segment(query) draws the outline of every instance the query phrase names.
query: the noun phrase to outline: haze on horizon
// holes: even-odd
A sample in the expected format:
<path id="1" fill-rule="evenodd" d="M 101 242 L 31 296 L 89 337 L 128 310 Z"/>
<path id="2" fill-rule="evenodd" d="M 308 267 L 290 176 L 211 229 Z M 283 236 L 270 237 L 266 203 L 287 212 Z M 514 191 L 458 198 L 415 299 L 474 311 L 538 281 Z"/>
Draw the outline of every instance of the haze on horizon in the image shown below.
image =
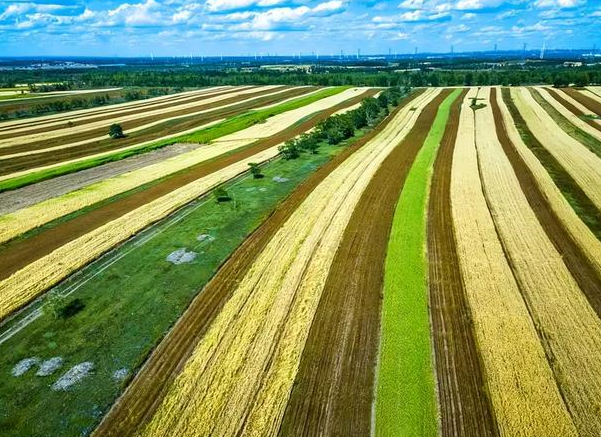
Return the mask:
<path id="1" fill-rule="evenodd" d="M 490 50 L 496 45 L 501 50 L 541 47 L 544 43 L 547 48 L 595 48 L 601 45 L 601 0 L 569 0 L 450 0 L 351 1 L 339 0 L 216 0 L 194 1 L 170 0 L 94 1 L 72 0 L 0 1 L 0 54 L 6 56 L 145 56 L 232 55 L 316 53 L 323 55 L 355 53 L 358 47 L 364 53 L 410 53 L 418 46 L 419 51 L 448 52 L 452 46 L 455 51 Z"/>

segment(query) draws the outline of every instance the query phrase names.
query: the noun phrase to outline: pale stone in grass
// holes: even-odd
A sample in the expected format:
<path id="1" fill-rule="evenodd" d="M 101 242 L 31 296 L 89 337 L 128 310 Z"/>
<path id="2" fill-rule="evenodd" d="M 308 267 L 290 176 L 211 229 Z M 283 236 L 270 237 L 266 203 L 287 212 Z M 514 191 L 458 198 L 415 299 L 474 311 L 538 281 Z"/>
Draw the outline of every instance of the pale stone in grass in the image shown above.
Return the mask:
<path id="1" fill-rule="evenodd" d="M 175 251 L 168 255 L 166 259 L 170 262 L 174 264 L 179 264 L 192 262 L 196 257 L 198 253 L 191 251 L 187 251 L 186 248 L 182 248 Z"/>
<path id="2" fill-rule="evenodd" d="M 48 376 L 52 374 L 62 366 L 63 362 L 63 358 L 58 356 L 49 359 L 41 363 L 40 367 L 36 373 L 36 376 Z"/>
<path id="3" fill-rule="evenodd" d="M 32 358 L 27 358 L 20 361 L 14 366 L 11 372 L 13 376 L 18 377 L 22 375 L 28 371 L 32 367 L 38 364 L 40 360 L 36 357 L 30 357 Z"/>
<path id="4" fill-rule="evenodd" d="M 56 391 L 64 391 L 68 389 L 75 384 L 82 380 L 90 374 L 94 367 L 94 363 L 90 362 L 84 362 L 74 366 L 70 369 L 62 376 L 52 385 L 52 389 Z"/>

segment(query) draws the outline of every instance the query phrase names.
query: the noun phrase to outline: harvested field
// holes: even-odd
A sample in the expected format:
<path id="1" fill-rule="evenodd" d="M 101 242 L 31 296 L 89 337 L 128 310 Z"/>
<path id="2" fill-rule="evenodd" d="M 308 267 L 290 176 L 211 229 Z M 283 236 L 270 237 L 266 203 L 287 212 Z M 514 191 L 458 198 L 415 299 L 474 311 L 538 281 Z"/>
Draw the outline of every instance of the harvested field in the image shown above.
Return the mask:
<path id="1" fill-rule="evenodd" d="M 165 395 L 173 380 L 195 347 L 232 293 L 243 278 L 258 255 L 279 229 L 306 198 L 326 177 L 352 154 L 375 136 L 393 118 L 389 116 L 380 126 L 347 149 L 343 151 L 314 174 L 277 208 L 275 212 L 234 253 L 194 301 L 165 339 L 159 346 L 120 400 L 109 413 L 96 431 L 95 435 L 120 436 L 126 437 L 135 435 L 152 416 Z"/>
<path id="2" fill-rule="evenodd" d="M 498 435 L 494 411 L 485 388 L 485 378 L 471 321 L 470 310 L 460 271 L 456 239 L 452 224 L 450 189 L 453 157 L 461 107 L 468 90 L 464 90 L 461 95 L 452 106 L 433 171 L 428 210 L 428 245 L 430 308 L 435 362 L 438 387 L 438 399 L 440 411 L 440 427 L 442 436 L 456 437 L 465 436 L 481 437 Z"/>
<path id="3" fill-rule="evenodd" d="M 561 88 L 561 91 L 571 97 L 590 111 L 597 115 L 601 117 L 601 102 L 593 96 L 588 95 L 588 93 L 583 93 L 575 89 L 571 88 Z"/>
<path id="4" fill-rule="evenodd" d="M 580 435 L 592 436 L 601 434 L 601 417 L 598 413 L 601 396 L 601 367 L 597 365 L 601 360 L 601 323 L 564 263 L 562 257 L 549 240 L 529 204 L 495 134 L 487 127 L 494 123 L 492 110 L 488 107 L 476 112 L 476 142 L 484 193 L 507 257 L 536 327 L 549 360 L 561 393 Z"/>
<path id="5" fill-rule="evenodd" d="M 3 295 L 0 313 L 0 319 L 27 302 L 66 276 L 141 229 L 223 181 L 247 169 L 247 162 L 260 162 L 278 154 L 277 145 L 304 132 L 343 107 L 352 105 L 377 91 L 369 90 L 360 95 L 332 107 L 284 132 L 254 143 L 243 150 L 191 168 L 187 171 L 162 181 L 145 190 L 120 199 L 28 239 L 17 242 L 0 253 L 1 263 L 0 277 L 7 278 L 0 282 L 0 290 L 10 290 L 10 295 Z M 57 269 L 57 260 L 62 260 L 59 264 Z"/>
<path id="6" fill-rule="evenodd" d="M 321 299 L 308 336 L 294 384 L 279 431 L 279 436 L 307 435 L 370 435 L 375 370 L 378 348 L 380 304 L 386 251 L 395 206 L 406 175 L 440 103 L 449 92 L 444 92 L 430 101 L 417 119 L 413 128 L 382 164 L 363 194 L 349 222 L 330 268 Z M 404 104 L 419 104 L 418 99 Z"/>
<path id="7" fill-rule="evenodd" d="M 535 327 L 506 258 L 482 190 L 479 172 L 475 133 L 475 113 L 483 110 L 472 111 L 470 105 L 475 93 L 467 95 L 461 110 L 458 134 L 454 152 L 451 182 L 451 198 L 453 222 L 461 271 L 477 343 L 484 370 L 486 387 L 490 397 L 500 435 L 524 435 L 537 436 L 554 434 L 576 437 L 577 432 L 559 391 Z"/>
<path id="8" fill-rule="evenodd" d="M 527 89 L 523 88 L 518 89 L 512 88 L 511 93 L 515 104 L 527 125 L 534 135 L 555 158 L 578 184 L 598 210 L 601 211 L 601 159 L 571 137 L 561 129 L 534 99 Z"/>

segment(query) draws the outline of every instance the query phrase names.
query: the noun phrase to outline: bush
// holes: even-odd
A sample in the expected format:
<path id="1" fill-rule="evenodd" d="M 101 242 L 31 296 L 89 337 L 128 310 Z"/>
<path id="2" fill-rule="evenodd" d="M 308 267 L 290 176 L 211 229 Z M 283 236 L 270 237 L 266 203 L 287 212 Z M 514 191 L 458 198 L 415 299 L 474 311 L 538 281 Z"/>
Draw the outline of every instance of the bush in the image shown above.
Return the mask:
<path id="1" fill-rule="evenodd" d="M 264 175 L 262 173 L 258 163 L 248 163 L 249 167 L 250 167 L 250 171 L 253 176 L 254 179 L 259 179 L 264 177 Z"/>
<path id="2" fill-rule="evenodd" d="M 230 195 L 224 188 L 220 187 L 213 191 L 213 194 L 215 198 L 217 203 L 227 202 L 232 200 L 231 196 Z"/>
<path id="3" fill-rule="evenodd" d="M 285 159 L 289 160 L 299 158 L 301 150 L 299 148 L 296 140 L 288 140 L 282 145 L 278 147 L 279 152 L 283 155 Z"/>
<path id="4" fill-rule="evenodd" d="M 114 139 L 124 138 L 125 136 L 122 129 L 121 125 L 117 124 L 112 124 L 110 127 L 109 132 L 109 136 Z"/>

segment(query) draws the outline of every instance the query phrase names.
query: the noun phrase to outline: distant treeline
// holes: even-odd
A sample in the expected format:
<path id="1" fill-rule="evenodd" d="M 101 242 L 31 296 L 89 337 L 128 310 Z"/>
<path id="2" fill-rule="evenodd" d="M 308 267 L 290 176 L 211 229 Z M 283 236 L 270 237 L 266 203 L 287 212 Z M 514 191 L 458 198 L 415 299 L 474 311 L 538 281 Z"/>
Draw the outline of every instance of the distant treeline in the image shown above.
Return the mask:
<path id="1" fill-rule="evenodd" d="M 9 86 L 14 83 L 33 82 L 69 82 L 75 88 L 105 87 L 109 86 L 166 87 L 189 87 L 254 84 L 259 85 L 279 84 L 286 85 L 309 85 L 332 86 L 347 85 L 384 87 L 401 86 L 509 85 L 548 84 L 555 86 L 601 84 L 601 66 L 569 68 L 559 67 L 534 67 L 527 64 L 525 67 L 515 66 L 504 69 L 472 70 L 442 70 L 396 71 L 391 67 L 383 67 L 377 70 L 362 67 L 348 68 L 319 66 L 307 71 L 279 71 L 263 69 L 244 71 L 240 68 L 207 69 L 200 67 L 166 69 L 126 67 L 115 69 L 73 71 L 7 72 L 0 73 L 0 85 Z"/>

